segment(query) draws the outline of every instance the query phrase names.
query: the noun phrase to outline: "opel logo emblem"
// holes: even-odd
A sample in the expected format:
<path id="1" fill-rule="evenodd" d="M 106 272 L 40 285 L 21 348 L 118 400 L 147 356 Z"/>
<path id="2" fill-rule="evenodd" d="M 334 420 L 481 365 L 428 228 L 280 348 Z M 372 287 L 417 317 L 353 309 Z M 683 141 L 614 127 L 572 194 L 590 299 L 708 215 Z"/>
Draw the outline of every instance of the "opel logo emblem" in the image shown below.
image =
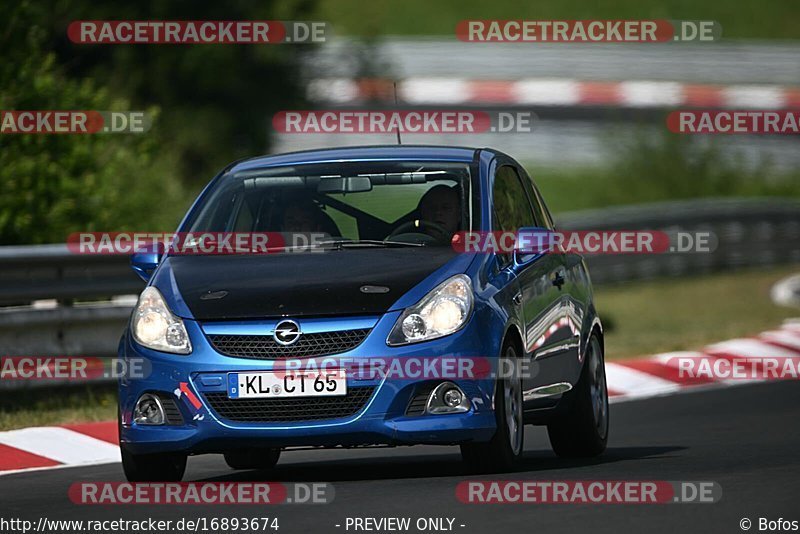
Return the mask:
<path id="1" fill-rule="evenodd" d="M 274 340 L 279 344 L 284 345 L 290 345 L 296 342 L 299 338 L 301 334 L 300 327 L 295 321 L 289 320 L 283 320 L 276 325 L 273 335 Z"/>

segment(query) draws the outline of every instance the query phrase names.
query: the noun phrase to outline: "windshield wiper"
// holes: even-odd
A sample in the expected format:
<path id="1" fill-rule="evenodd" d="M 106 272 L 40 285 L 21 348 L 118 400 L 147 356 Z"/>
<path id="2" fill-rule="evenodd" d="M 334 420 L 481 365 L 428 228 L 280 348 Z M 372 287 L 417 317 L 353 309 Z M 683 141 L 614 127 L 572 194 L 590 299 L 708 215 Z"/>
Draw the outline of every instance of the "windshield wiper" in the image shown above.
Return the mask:
<path id="1" fill-rule="evenodd" d="M 396 247 L 425 247 L 426 243 L 415 243 L 399 241 L 383 240 L 374 240 L 364 239 L 362 240 L 345 240 L 327 241 L 319 244 L 324 245 L 332 245 L 338 250 L 345 248 L 357 248 L 362 247 L 366 248 L 371 247 L 381 247 L 385 248 Z"/>

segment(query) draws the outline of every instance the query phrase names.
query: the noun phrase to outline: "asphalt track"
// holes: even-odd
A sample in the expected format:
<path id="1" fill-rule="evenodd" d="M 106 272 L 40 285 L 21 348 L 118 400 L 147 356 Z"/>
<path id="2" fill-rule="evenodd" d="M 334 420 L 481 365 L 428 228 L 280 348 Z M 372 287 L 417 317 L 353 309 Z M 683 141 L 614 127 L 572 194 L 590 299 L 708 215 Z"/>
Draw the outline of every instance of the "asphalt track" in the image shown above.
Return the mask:
<path id="1" fill-rule="evenodd" d="M 235 517 L 278 516 L 280 527 L 278 533 L 343 532 L 346 517 L 438 517 L 455 517 L 455 532 L 471 533 L 498 532 L 741 532 L 739 522 L 744 516 L 753 520 L 752 532 L 758 532 L 758 518 L 800 520 L 800 383 L 791 382 L 744 385 L 611 405 L 611 436 L 607 453 L 594 461 L 568 461 L 557 459 L 549 449 L 545 431 L 539 427 L 528 427 L 524 462 L 514 474 L 470 476 L 461 464 L 457 448 L 422 447 L 334 451 L 297 451 L 285 453 L 270 480 L 290 482 L 328 481 L 334 484 L 336 495 L 333 503 L 313 505 L 239 506 L 79 506 L 67 499 L 67 488 L 75 481 L 107 481 L 124 480 L 118 464 L 23 473 L 0 477 L 0 516 L 37 520 L 41 515 L 51 519 L 178 519 L 182 517 Z M 722 486 L 722 499 L 715 504 L 470 505 L 459 502 L 454 495 L 457 483 L 465 479 L 542 480 L 588 479 L 696 481 L 715 481 Z M 230 472 L 218 456 L 190 458 L 186 480 L 260 480 L 258 472 Z"/>

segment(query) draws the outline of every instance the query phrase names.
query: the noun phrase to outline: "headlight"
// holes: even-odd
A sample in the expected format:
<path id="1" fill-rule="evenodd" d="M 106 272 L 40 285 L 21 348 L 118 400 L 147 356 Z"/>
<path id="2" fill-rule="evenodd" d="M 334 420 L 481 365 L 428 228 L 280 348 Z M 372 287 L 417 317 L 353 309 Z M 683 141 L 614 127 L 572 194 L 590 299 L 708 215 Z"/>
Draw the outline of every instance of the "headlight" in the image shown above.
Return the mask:
<path id="1" fill-rule="evenodd" d="M 460 329 L 467 321 L 472 310 L 473 302 L 472 286 L 469 278 L 463 274 L 459 274 L 450 278 L 432 290 L 416 305 L 406 309 L 398 319 L 387 339 L 388 345 L 398 345 L 430 340 L 445 336 L 453 333 Z"/>
<path id="2" fill-rule="evenodd" d="M 181 354 L 189 354 L 193 350 L 183 321 L 171 313 L 159 291 L 153 287 L 147 287 L 140 296 L 131 320 L 131 330 L 136 341 L 140 344 L 148 348 L 160 351 Z"/>

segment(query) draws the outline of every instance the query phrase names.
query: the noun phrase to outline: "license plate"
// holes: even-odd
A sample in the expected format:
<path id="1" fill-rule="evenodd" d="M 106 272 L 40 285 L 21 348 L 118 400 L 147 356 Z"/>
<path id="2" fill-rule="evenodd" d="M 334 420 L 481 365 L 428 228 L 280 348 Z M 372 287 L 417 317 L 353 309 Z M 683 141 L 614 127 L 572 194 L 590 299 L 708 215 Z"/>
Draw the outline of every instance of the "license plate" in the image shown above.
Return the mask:
<path id="1" fill-rule="evenodd" d="M 277 372 L 228 373 L 228 392 L 229 398 L 274 398 L 339 396 L 347 394 L 346 374 L 344 369 L 308 372 Z"/>

